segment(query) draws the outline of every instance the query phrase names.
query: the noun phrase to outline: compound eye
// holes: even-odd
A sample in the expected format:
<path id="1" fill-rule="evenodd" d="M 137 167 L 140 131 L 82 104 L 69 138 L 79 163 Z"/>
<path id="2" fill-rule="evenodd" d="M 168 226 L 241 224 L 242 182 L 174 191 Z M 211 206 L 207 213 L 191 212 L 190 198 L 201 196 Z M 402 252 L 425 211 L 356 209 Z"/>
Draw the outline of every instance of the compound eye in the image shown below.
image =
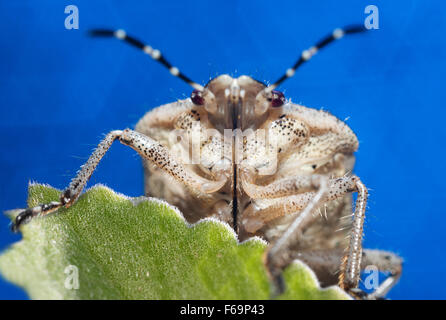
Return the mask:
<path id="1" fill-rule="evenodd" d="M 285 102 L 286 100 L 284 95 L 281 91 L 273 90 L 272 89 L 271 95 L 272 93 L 271 102 L 271 106 L 275 108 L 277 107 L 281 107 Z"/>
<path id="2" fill-rule="evenodd" d="M 196 105 L 202 105 L 204 104 L 204 100 L 202 91 L 196 90 L 197 89 L 193 90 L 191 94 L 191 98 L 192 102 Z"/>

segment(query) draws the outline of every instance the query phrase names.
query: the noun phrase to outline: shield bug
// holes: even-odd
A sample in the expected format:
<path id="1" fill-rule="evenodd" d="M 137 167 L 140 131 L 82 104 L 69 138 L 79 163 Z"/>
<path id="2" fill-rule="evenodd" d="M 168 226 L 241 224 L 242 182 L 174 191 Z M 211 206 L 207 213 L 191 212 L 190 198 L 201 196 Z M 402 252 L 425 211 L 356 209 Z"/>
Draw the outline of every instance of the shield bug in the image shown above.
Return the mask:
<path id="1" fill-rule="evenodd" d="M 193 89 L 190 98 L 160 106 L 146 113 L 133 130 L 128 129 L 112 131 L 102 141 L 57 201 L 25 209 L 18 214 L 12 226 L 14 231 L 37 215 L 44 216 L 63 206 L 68 207 L 74 204 L 97 165 L 115 140 L 136 150 L 142 157 L 145 170 L 145 194 L 166 200 L 179 208 L 190 223 L 210 215 L 231 225 L 241 240 L 258 235 L 270 242 L 264 261 L 273 285 L 274 295 L 284 290 L 281 272 L 296 257 L 303 261 L 313 269 L 323 286 L 337 284 L 355 297 L 376 298 L 384 296 L 401 276 L 401 259 L 391 252 L 362 249 L 363 226 L 368 192 L 365 186 L 358 177 L 352 174 L 358 142 L 356 135 L 346 124 L 327 112 L 293 104 L 276 88 L 321 49 L 344 36 L 365 31 L 361 25 L 336 30 L 302 53 L 294 65 L 274 83 L 267 85 L 248 76 L 233 78 L 228 75 L 218 76 L 203 86 L 191 80 L 164 58 L 160 51 L 130 36 L 123 30 L 93 30 L 92 35 L 98 37 L 113 37 L 139 49 L 163 65 L 175 76 L 189 84 Z M 378 270 L 390 272 L 390 276 L 369 295 L 364 295 L 357 289 L 361 271 L 368 265 L 374 265 Z M 353 193 L 357 193 L 356 203 L 353 211 Z"/>

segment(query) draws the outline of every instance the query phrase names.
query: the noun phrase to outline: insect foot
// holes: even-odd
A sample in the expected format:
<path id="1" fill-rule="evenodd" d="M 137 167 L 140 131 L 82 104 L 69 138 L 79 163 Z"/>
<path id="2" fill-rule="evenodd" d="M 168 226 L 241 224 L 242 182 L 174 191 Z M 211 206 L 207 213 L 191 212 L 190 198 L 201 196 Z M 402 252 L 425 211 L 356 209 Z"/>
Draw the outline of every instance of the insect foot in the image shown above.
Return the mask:
<path id="1" fill-rule="evenodd" d="M 270 298 L 273 299 L 285 292 L 286 287 L 285 282 L 283 276 L 283 271 L 286 266 L 288 266 L 289 262 L 291 259 L 290 252 L 281 252 L 280 255 L 271 253 L 271 250 L 267 250 L 264 255 L 264 264 L 266 268 L 268 275 L 270 279 L 271 287 Z"/>
<path id="2" fill-rule="evenodd" d="M 17 233 L 21 225 L 29 222 L 32 218 L 40 215 L 44 215 L 54 211 L 61 207 L 64 204 L 61 202 L 52 202 L 47 204 L 42 204 L 35 207 L 25 209 L 20 212 L 16 217 L 11 225 L 11 230 Z"/>

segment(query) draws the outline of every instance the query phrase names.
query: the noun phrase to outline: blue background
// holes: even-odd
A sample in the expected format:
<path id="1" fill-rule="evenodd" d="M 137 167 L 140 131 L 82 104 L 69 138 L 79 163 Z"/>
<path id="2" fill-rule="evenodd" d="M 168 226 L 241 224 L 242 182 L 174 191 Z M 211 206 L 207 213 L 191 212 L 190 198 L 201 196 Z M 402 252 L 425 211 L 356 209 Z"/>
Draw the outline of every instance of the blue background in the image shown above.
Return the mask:
<path id="1" fill-rule="evenodd" d="M 25 206 L 28 181 L 36 181 L 64 189 L 104 134 L 113 129 L 132 127 L 145 112 L 156 106 L 189 96 L 192 89 L 142 53 L 115 40 L 91 39 L 85 33 L 91 27 L 123 28 L 161 50 L 165 56 L 195 81 L 205 84 L 209 78 L 225 73 L 236 75 L 246 74 L 263 81 L 274 81 L 294 62 L 300 53 L 336 27 L 363 22 L 365 5 L 376 4 L 380 11 L 380 29 L 341 40 L 315 56 L 312 61 L 301 68 L 293 79 L 287 81 L 280 87 L 293 101 L 315 108 L 326 108 L 341 119 L 349 118 L 348 123 L 360 139 L 356 172 L 371 190 L 365 230 L 365 247 L 392 250 L 406 259 L 402 279 L 388 296 L 394 299 L 445 299 L 445 239 L 444 147 L 445 135 L 444 124 L 446 92 L 444 81 L 446 63 L 445 28 L 445 2 L 437 1 L 238 1 L 231 0 L 219 1 L 2 1 L 0 8 L 0 211 Z M 134 151 L 116 143 L 93 176 L 90 184 L 103 183 L 118 191 L 131 196 L 141 195 L 143 188 L 141 162 Z M 66 30 L 64 7 L 70 4 L 78 5 L 80 15 L 80 30 Z M 21 238 L 8 231 L 8 218 L 0 216 L 0 251 Z M 0 299 L 27 298 L 22 290 L 0 279 Z"/>

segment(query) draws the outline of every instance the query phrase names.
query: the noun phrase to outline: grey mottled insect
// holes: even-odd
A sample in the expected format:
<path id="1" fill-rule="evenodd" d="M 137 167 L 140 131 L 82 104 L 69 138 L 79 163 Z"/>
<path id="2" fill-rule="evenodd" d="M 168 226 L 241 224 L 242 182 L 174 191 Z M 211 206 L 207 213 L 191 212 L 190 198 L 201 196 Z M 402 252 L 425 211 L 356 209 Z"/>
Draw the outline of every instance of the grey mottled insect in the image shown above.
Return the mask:
<path id="1" fill-rule="evenodd" d="M 138 123 L 134 131 L 129 129 L 113 131 L 107 135 L 57 201 L 22 210 L 14 221 L 13 230 L 18 230 L 19 226 L 33 217 L 50 213 L 63 206 L 68 207 L 74 204 L 101 159 L 115 140 L 135 149 L 142 157 L 145 170 L 145 194 L 166 200 L 179 208 L 190 223 L 211 215 L 231 225 L 241 240 L 257 235 L 269 241 L 270 245 L 265 255 L 265 264 L 273 284 L 274 295 L 285 290 L 280 273 L 296 257 L 308 264 L 315 272 L 323 286 L 337 284 L 356 298 L 382 298 L 399 278 L 401 273 L 401 259 L 393 253 L 376 250 L 362 250 L 363 227 L 368 191 L 359 178 L 351 173 L 354 165 L 354 153 L 358 147 L 357 137 L 346 124 L 328 113 L 291 103 L 275 88 L 295 73 L 296 69 L 329 43 L 346 35 L 364 31 L 363 27 L 355 26 L 336 30 L 308 50 L 303 51 L 296 63 L 279 79 L 271 85 L 266 85 L 247 76 L 236 78 L 224 75 L 214 78 L 204 87 L 192 81 L 166 60 L 159 51 L 126 34 L 123 30 L 93 30 L 93 36 L 115 37 L 139 49 L 169 69 L 171 73 L 185 81 L 194 88 L 190 98 L 158 107 L 147 113 Z M 369 296 L 357 289 L 361 271 L 368 265 L 374 265 L 380 270 L 390 272 L 390 276 Z M 352 193 L 358 193 L 354 211 L 352 207 Z"/>

